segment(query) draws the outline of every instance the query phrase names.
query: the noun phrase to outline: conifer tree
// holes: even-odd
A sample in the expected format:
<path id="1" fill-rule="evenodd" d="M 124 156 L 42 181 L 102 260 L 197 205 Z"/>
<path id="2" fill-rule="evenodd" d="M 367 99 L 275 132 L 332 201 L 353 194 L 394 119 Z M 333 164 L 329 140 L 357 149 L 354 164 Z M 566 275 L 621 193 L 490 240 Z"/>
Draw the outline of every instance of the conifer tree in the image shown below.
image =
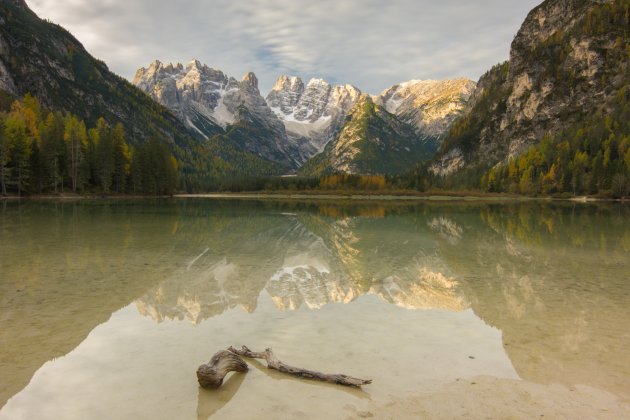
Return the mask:
<path id="1" fill-rule="evenodd" d="M 75 192 L 82 187 L 83 175 L 81 170 L 83 166 L 85 155 L 85 149 L 87 141 L 86 125 L 75 116 L 68 116 L 65 121 L 64 138 L 68 152 L 68 171 L 72 184 L 72 190 Z"/>

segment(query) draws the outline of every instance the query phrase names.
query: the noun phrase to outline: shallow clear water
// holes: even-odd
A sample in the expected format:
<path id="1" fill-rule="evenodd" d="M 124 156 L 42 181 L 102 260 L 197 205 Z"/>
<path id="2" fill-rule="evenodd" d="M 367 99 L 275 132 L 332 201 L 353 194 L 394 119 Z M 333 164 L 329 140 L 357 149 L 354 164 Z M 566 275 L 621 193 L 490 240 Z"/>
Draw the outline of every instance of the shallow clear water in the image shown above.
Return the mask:
<path id="1" fill-rule="evenodd" d="M 366 416 L 379 406 L 396 417 L 397 402 L 420 396 L 428 398 L 451 384 L 488 377 L 570 389 L 579 388 L 626 403 L 630 397 L 630 208 L 622 205 L 551 203 L 497 203 L 299 202 L 193 199 L 162 201 L 0 202 L 0 419 L 168 418 L 273 418 Z M 195 369 L 222 348 L 244 344 L 257 351 L 271 346 L 283 362 L 307 368 L 374 379 L 362 391 L 290 378 L 249 360 L 250 373 L 232 375 L 218 392 L 201 390 L 196 383 Z"/>

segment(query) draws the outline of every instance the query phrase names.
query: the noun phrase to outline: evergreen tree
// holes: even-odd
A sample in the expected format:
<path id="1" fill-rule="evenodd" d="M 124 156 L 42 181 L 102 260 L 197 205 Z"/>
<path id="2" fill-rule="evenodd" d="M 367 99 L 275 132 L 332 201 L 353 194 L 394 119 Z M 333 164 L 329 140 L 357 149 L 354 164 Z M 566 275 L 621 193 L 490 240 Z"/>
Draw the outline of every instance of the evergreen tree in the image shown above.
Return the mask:
<path id="1" fill-rule="evenodd" d="M 64 138 L 68 152 L 68 171 L 72 184 L 72 190 L 75 192 L 82 187 L 83 181 L 83 175 L 82 170 L 85 158 L 85 151 L 87 140 L 86 125 L 75 116 L 67 116 L 65 121 Z"/>
<path id="2" fill-rule="evenodd" d="M 114 151 L 111 131 L 102 117 L 97 122 L 96 128 L 91 131 L 95 137 L 94 142 L 95 152 L 93 166 L 95 170 L 95 182 L 104 193 L 109 192 L 112 181 L 112 177 L 114 170 Z"/>
<path id="3" fill-rule="evenodd" d="M 8 178 L 9 172 L 9 156 L 10 150 L 8 138 L 5 134 L 5 121 L 6 117 L 2 116 L 0 119 L 0 187 L 1 191 L 0 192 L 3 196 L 7 196 L 7 188 L 6 186 Z"/>
<path id="4" fill-rule="evenodd" d="M 31 144 L 27 130 L 26 122 L 18 106 L 14 108 L 7 118 L 5 122 L 4 132 L 8 142 L 10 163 L 12 167 L 12 179 L 17 188 L 18 195 L 20 195 L 27 185 L 30 169 L 30 164 Z"/>
<path id="5" fill-rule="evenodd" d="M 121 193 L 125 191 L 128 178 L 130 174 L 130 151 L 125 139 L 123 126 L 119 123 L 114 128 L 112 134 L 113 162 L 113 187 L 117 193 Z"/>
<path id="6" fill-rule="evenodd" d="M 42 166 L 42 175 L 44 188 L 52 188 L 56 194 L 59 189 L 63 187 L 63 181 L 66 171 L 66 149 L 64 141 L 65 122 L 62 113 L 49 113 L 44 121 L 40 125 L 40 163 Z"/>

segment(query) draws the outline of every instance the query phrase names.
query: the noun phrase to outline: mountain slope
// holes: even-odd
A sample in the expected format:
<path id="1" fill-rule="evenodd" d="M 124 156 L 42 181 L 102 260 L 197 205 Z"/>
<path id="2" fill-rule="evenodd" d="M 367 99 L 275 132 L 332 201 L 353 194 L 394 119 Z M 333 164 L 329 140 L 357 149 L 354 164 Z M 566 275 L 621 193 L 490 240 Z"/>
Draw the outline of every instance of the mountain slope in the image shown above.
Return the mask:
<path id="1" fill-rule="evenodd" d="M 111 124 L 122 123 L 132 144 L 140 142 L 152 135 L 156 135 L 168 141 L 180 160 L 190 161 L 190 148 L 199 141 L 167 109 L 153 101 L 124 79 L 109 71 L 106 65 L 89 54 L 78 40 L 60 26 L 40 19 L 27 7 L 25 2 L 14 0 L 0 0 L 0 88 L 18 98 L 29 92 L 40 99 L 43 106 L 49 109 L 71 112 L 83 119 L 90 125 L 94 125 L 99 117 L 103 117 Z"/>
<path id="2" fill-rule="evenodd" d="M 628 40 L 628 9 L 630 4 L 629 0 L 547 0 L 530 12 L 512 43 L 509 62 L 496 66 L 481 78 L 464 115 L 455 122 L 430 170 L 434 174 L 442 176 L 450 175 L 463 169 L 486 168 L 518 158 L 533 146 L 538 147 L 545 136 L 555 137 L 584 128 L 584 122 L 589 116 L 600 113 L 602 118 L 622 106 L 630 75 Z M 598 142 L 605 141 L 609 133 L 593 133 Z M 598 145 L 588 152 L 596 154 Z"/>
<path id="3" fill-rule="evenodd" d="M 321 154 L 317 155 L 307 162 L 300 171 L 306 175 L 317 176 L 337 172 L 341 172 L 353 174 L 395 174 L 404 172 L 418 163 L 431 157 L 430 148 L 418 138 L 413 127 L 403 122 L 380 106 L 376 105 L 370 96 L 364 94 L 347 116 L 344 124 L 336 138 L 329 143 Z"/>
<path id="4" fill-rule="evenodd" d="M 389 112 L 395 115 L 405 122 L 415 127 L 418 135 L 423 141 L 430 144 L 437 151 L 440 141 L 452 123 L 462 112 L 466 102 L 477 84 L 467 79 L 460 78 L 451 80 L 414 80 L 395 85 L 384 91 L 373 100 L 378 104 L 382 106 Z"/>

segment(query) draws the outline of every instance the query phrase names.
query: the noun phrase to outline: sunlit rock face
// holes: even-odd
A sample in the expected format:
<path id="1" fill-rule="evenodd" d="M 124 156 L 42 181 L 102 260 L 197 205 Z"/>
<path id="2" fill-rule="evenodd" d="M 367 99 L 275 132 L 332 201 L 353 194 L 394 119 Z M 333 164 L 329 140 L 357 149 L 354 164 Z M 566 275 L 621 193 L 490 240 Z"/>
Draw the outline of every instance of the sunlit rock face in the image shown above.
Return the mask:
<path id="1" fill-rule="evenodd" d="M 222 71 L 213 69 L 194 60 L 184 65 L 180 63 L 174 64 L 165 64 L 157 60 L 147 67 L 137 70 L 133 83 L 160 103 L 173 111 L 186 123 L 199 131 L 204 131 L 195 125 L 191 115 L 198 113 L 203 116 L 224 127 L 235 122 L 238 103 L 234 100 L 238 92 L 243 88 L 244 82 L 238 82 L 235 78 L 226 76 Z"/>
<path id="2" fill-rule="evenodd" d="M 592 9 L 613 0 L 546 0 L 531 11 L 516 34 L 511 46 L 509 61 L 491 69 L 480 78 L 462 114 L 470 126 L 477 125 L 464 136 L 459 132 L 446 139 L 447 146 L 440 150 L 431 169 L 437 175 L 445 176 L 466 168 L 478 165 L 489 167 L 521 156 L 532 146 L 537 146 L 545 135 L 561 133 L 598 111 L 606 116 L 627 84 L 628 56 L 616 30 L 584 31 L 580 29 L 587 25 L 597 27 L 605 12 L 598 11 L 591 15 Z M 548 48 L 558 41 L 564 48 Z M 461 155 L 460 164 L 455 164 L 454 155 Z"/>
<path id="3" fill-rule="evenodd" d="M 440 140 L 450 127 L 453 121 L 463 112 L 465 105 L 476 86 L 476 82 L 461 78 L 449 80 L 413 80 L 392 86 L 375 97 L 375 102 L 405 122 L 415 127 L 418 135 L 424 141 L 432 143 L 437 151 Z"/>

